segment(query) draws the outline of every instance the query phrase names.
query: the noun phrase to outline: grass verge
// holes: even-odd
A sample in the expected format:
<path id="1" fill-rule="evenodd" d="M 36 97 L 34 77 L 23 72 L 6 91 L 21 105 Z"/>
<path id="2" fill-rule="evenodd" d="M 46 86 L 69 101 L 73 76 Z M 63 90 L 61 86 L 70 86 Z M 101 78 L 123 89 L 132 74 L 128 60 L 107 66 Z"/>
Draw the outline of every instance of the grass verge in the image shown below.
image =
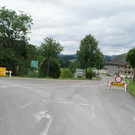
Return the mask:
<path id="1" fill-rule="evenodd" d="M 134 85 L 132 80 L 129 80 L 128 88 L 133 96 L 135 97 L 135 83 Z"/>

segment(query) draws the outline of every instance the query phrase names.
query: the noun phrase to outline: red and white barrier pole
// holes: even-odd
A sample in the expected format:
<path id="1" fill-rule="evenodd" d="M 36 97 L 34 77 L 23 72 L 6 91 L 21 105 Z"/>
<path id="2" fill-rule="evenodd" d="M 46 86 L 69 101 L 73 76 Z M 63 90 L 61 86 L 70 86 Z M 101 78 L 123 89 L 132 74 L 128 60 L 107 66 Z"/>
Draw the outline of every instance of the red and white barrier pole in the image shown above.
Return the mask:
<path id="1" fill-rule="evenodd" d="M 13 71 L 6 71 L 6 73 L 9 73 L 10 78 L 12 75 L 11 76 L 12 72 Z"/>
<path id="2" fill-rule="evenodd" d="M 108 89 L 109 90 L 112 85 L 112 82 L 108 82 L 108 87 L 107 85 Z"/>
<path id="3" fill-rule="evenodd" d="M 128 85 L 129 84 L 125 84 L 124 86 L 125 92 L 126 92 Z"/>

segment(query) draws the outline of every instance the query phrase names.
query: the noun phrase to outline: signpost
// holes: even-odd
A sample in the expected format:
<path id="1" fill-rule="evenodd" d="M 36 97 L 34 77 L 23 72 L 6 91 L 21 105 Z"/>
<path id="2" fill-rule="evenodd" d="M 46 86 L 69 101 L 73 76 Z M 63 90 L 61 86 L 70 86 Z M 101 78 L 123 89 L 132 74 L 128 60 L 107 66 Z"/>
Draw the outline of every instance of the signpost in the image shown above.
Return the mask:
<path id="1" fill-rule="evenodd" d="M 125 83 L 121 83 L 122 79 L 122 77 L 120 76 L 116 76 L 114 80 L 116 81 L 114 82 L 108 82 L 108 86 L 107 86 L 109 90 L 112 86 L 119 86 L 124 87 L 125 91 L 126 91 L 128 85 Z"/>
<path id="2" fill-rule="evenodd" d="M 31 63 L 31 68 L 37 68 L 36 75 L 37 78 L 38 76 L 38 61 L 34 60 L 32 60 Z"/>

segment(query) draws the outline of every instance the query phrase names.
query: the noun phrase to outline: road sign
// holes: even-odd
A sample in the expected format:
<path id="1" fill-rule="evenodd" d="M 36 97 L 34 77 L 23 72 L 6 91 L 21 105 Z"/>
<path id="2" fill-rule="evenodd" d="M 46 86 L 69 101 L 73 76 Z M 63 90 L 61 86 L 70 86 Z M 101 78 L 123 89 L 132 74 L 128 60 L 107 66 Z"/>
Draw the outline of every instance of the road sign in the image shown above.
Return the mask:
<path id="1" fill-rule="evenodd" d="M 80 77 L 82 77 L 84 73 L 83 70 L 84 69 L 76 69 L 75 78 Z"/>
<path id="2" fill-rule="evenodd" d="M 34 68 L 38 68 L 38 61 L 32 60 L 31 63 L 31 67 Z"/>
<path id="3" fill-rule="evenodd" d="M 122 81 L 122 77 L 120 76 L 116 76 L 115 78 L 115 82 L 120 83 Z"/>
<path id="4" fill-rule="evenodd" d="M 125 84 L 126 83 L 122 83 L 112 82 L 112 85 L 115 86 L 124 86 Z"/>

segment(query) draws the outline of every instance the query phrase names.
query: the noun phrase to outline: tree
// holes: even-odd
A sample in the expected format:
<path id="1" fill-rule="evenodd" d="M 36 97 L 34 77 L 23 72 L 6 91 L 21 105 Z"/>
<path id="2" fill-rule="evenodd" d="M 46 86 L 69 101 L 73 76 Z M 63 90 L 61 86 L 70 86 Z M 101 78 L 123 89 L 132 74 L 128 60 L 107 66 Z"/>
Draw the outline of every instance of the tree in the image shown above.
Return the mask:
<path id="1" fill-rule="evenodd" d="M 49 59 L 50 60 L 50 64 L 49 68 L 50 68 L 49 72 L 49 76 L 53 78 L 59 78 L 60 74 L 60 67 L 57 61 L 55 60 L 57 59 L 51 58 Z M 48 63 L 47 65 L 48 61 L 48 59 L 47 58 L 44 58 L 40 65 L 40 66 L 39 70 L 42 77 L 48 77 L 46 73 L 47 73 Z"/>
<path id="2" fill-rule="evenodd" d="M 133 85 L 135 81 L 135 48 L 132 49 L 128 51 L 130 52 L 128 52 L 126 57 L 126 61 L 129 62 L 129 63 L 132 67 L 134 71 L 134 72 Z"/>
<path id="3" fill-rule="evenodd" d="M 96 65 L 96 69 L 100 69 L 99 70 L 103 68 L 105 66 L 105 62 L 104 55 L 99 51 L 97 54 L 97 60 L 98 58 Z"/>
<path id="4" fill-rule="evenodd" d="M 3 6 L 0 10 L 0 35 L 3 47 L 8 47 L 13 45 L 17 45 L 19 44 L 15 41 L 27 41 L 28 39 L 27 35 L 30 31 L 31 30 L 32 20 L 31 16 L 29 16 L 23 12 L 21 10 L 19 16 L 15 11 L 7 9 L 4 7 Z"/>
<path id="5" fill-rule="evenodd" d="M 43 43 L 41 44 L 40 48 L 42 55 L 48 59 L 47 64 L 47 77 L 49 77 L 49 72 L 50 74 L 49 70 L 50 62 L 50 58 L 55 58 L 63 49 L 63 47 L 57 42 L 55 42 L 57 41 L 52 38 L 45 38 Z"/>
<path id="6" fill-rule="evenodd" d="M 32 20 L 31 16 L 28 15 L 21 11 L 20 10 L 20 14 L 17 14 L 15 11 L 7 9 L 5 7 L 1 7 L 3 8 L 0 8 L 0 51 L 0 65 L 5 66 L 9 69 L 13 71 L 14 74 L 16 72 L 16 68 L 22 64 L 26 57 L 26 50 L 28 43 L 28 39 L 27 35 L 30 31 L 31 30 Z M 10 52 L 8 53 L 6 54 L 5 52 Z M 8 56 L 6 55 L 8 54 Z"/>
<path id="7" fill-rule="evenodd" d="M 92 35 L 86 35 L 85 38 L 84 37 L 82 41 L 81 39 L 80 47 L 78 51 L 77 50 L 78 58 L 78 59 L 80 63 L 80 67 L 86 69 L 86 75 L 87 73 L 87 68 L 89 67 L 91 68 L 95 66 L 99 60 L 99 53 L 100 51 L 98 47 L 98 43 Z"/>
<path id="8" fill-rule="evenodd" d="M 69 66 L 69 71 L 70 69 L 71 73 L 75 73 L 75 72 L 78 67 L 78 62 L 71 62 Z"/>

